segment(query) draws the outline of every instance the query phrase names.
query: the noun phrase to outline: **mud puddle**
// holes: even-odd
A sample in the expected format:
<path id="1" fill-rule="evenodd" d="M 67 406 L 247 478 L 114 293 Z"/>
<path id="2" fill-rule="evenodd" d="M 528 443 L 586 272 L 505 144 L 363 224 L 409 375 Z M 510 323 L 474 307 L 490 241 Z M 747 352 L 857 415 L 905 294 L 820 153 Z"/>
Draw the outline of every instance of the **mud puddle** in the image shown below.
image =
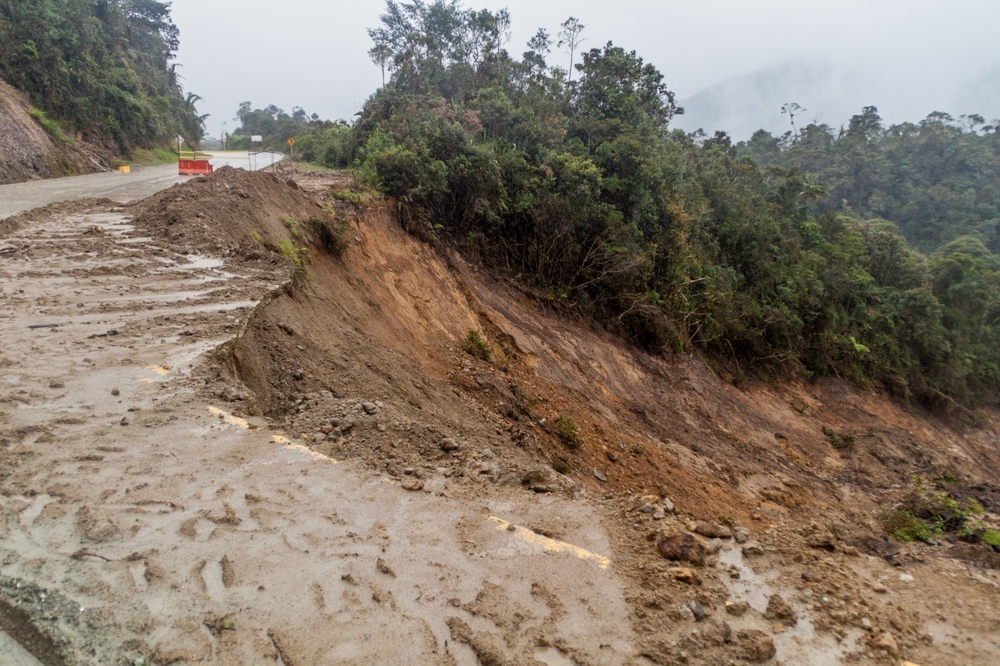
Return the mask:
<path id="1" fill-rule="evenodd" d="M 846 637 L 839 641 L 830 635 L 818 635 L 808 609 L 802 604 L 789 601 L 799 617 L 794 626 L 772 637 L 777 651 L 775 657 L 777 661 L 800 666 L 838 666 L 843 663 L 846 655 L 855 650 L 862 632 L 856 629 L 850 629 Z M 787 600 L 792 599 L 792 590 L 776 589 L 772 582 L 778 574 L 766 575 L 759 574 L 746 563 L 741 549 L 733 542 L 729 542 L 718 554 L 718 568 L 739 572 L 738 579 L 727 575 L 721 576 L 733 601 L 745 601 L 762 615 L 767 609 L 770 596 L 780 593 Z M 735 628 L 749 628 L 752 621 L 741 619 L 731 622 Z"/>

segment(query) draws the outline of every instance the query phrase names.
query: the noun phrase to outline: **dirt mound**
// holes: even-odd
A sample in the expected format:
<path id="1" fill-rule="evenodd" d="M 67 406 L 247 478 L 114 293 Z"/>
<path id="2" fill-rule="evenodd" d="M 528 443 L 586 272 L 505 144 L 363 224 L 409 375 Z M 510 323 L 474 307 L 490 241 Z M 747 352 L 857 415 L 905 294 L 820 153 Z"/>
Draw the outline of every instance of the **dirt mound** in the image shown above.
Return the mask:
<path id="1" fill-rule="evenodd" d="M 245 257 L 259 256 L 264 250 L 280 250 L 282 243 L 296 241 L 292 231 L 312 219 L 321 222 L 326 218 L 324 210 L 313 196 L 294 184 L 269 173 L 223 167 L 213 174 L 180 184 L 133 205 L 136 225 L 155 236 L 208 253 L 230 253 Z"/>
<path id="2" fill-rule="evenodd" d="M 104 168 L 72 145 L 55 140 L 29 113 L 30 107 L 19 92 L 4 82 L 0 80 L 0 185 L 43 178 L 50 178 L 100 171 Z"/>

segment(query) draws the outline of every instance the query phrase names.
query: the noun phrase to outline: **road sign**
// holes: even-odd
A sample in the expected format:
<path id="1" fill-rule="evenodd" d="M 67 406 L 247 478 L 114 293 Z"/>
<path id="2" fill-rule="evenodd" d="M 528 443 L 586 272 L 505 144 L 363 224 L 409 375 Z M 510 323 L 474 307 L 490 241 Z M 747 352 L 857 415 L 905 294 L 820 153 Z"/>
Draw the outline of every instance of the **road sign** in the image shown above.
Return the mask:
<path id="1" fill-rule="evenodd" d="M 251 137 L 251 141 L 254 142 L 263 142 L 263 138 L 262 135 L 252 135 Z"/>
<path id="2" fill-rule="evenodd" d="M 290 146 L 294 146 L 295 144 L 295 139 L 293 138 L 289 138 L 287 142 Z"/>
<path id="3" fill-rule="evenodd" d="M 179 145 L 184 143 L 185 139 L 181 136 L 179 135 L 178 134 L 177 139 Z"/>

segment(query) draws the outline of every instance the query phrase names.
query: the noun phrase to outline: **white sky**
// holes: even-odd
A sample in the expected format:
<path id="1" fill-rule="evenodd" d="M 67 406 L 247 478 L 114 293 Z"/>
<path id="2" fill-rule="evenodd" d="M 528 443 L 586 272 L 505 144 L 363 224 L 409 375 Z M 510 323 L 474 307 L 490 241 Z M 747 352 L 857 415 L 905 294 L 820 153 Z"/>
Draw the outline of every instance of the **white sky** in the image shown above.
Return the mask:
<path id="1" fill-rule="evenodd" d="M 889 121 L 919 120 L 935 109 L 958 114 L 976 111 L 992 119 L 1000 116 L 996 96 L 976 98 L 975 91 L 989 71 L 1000 72 L 1000 0 L 967 0 L 959 4 L 930 0 L 678 0 L 609 2 L 605 0 L 466 0 L 467 7 L 511 10 L 514 37 L 508 49 L 518 57 L 525 49 L 523 45 L 539 26 L 554 34 L 565 17 L 575 15 L 587 26 L 585 47 L 601 46 L 609 40 L 640 54 L 664 73 L 668 84 L 681 99 L 721 82 L 786 61 L 824 62 L 836 73 L 844 109 L 875 104 Z M 382 0 L 327 1 L 313 0 L 173 0 L 173 19 L 182 32 L 178 61 L 185 89 L 204 97 L 199 111 L 211 114 L 206 127 L 217 136 L 226 120 L 230 130 L 238 103 L 249 99 L 257 108 L 272 103 L 289 111 L 296 105 L 331 119 L 351 117 L 380 83 L 380 72 L 365 55 L 370 45 L 365 29 L 376 25 L 385 5 Z M 823 112 L 806 99 L 795 99 L 814 112 Z M 844 119 L 824 117 L 835 125 Z M 976 108 L 959 108 L 961 104 L 976 104 Z M 554 52 L 552 59 L 569 60 Z"/>

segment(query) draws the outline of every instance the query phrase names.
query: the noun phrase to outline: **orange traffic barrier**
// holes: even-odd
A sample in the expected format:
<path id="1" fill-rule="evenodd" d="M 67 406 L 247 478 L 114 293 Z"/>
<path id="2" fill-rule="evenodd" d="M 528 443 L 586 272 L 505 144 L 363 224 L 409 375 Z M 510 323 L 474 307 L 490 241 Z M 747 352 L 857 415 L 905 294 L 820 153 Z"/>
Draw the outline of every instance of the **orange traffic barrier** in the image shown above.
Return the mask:
<path id="1" fill-rule="evenodd" d="M 213 173 L 213 167 L 209 160 L 205 159 L 179 159 L 179 175 L 207 175 Z"/>

